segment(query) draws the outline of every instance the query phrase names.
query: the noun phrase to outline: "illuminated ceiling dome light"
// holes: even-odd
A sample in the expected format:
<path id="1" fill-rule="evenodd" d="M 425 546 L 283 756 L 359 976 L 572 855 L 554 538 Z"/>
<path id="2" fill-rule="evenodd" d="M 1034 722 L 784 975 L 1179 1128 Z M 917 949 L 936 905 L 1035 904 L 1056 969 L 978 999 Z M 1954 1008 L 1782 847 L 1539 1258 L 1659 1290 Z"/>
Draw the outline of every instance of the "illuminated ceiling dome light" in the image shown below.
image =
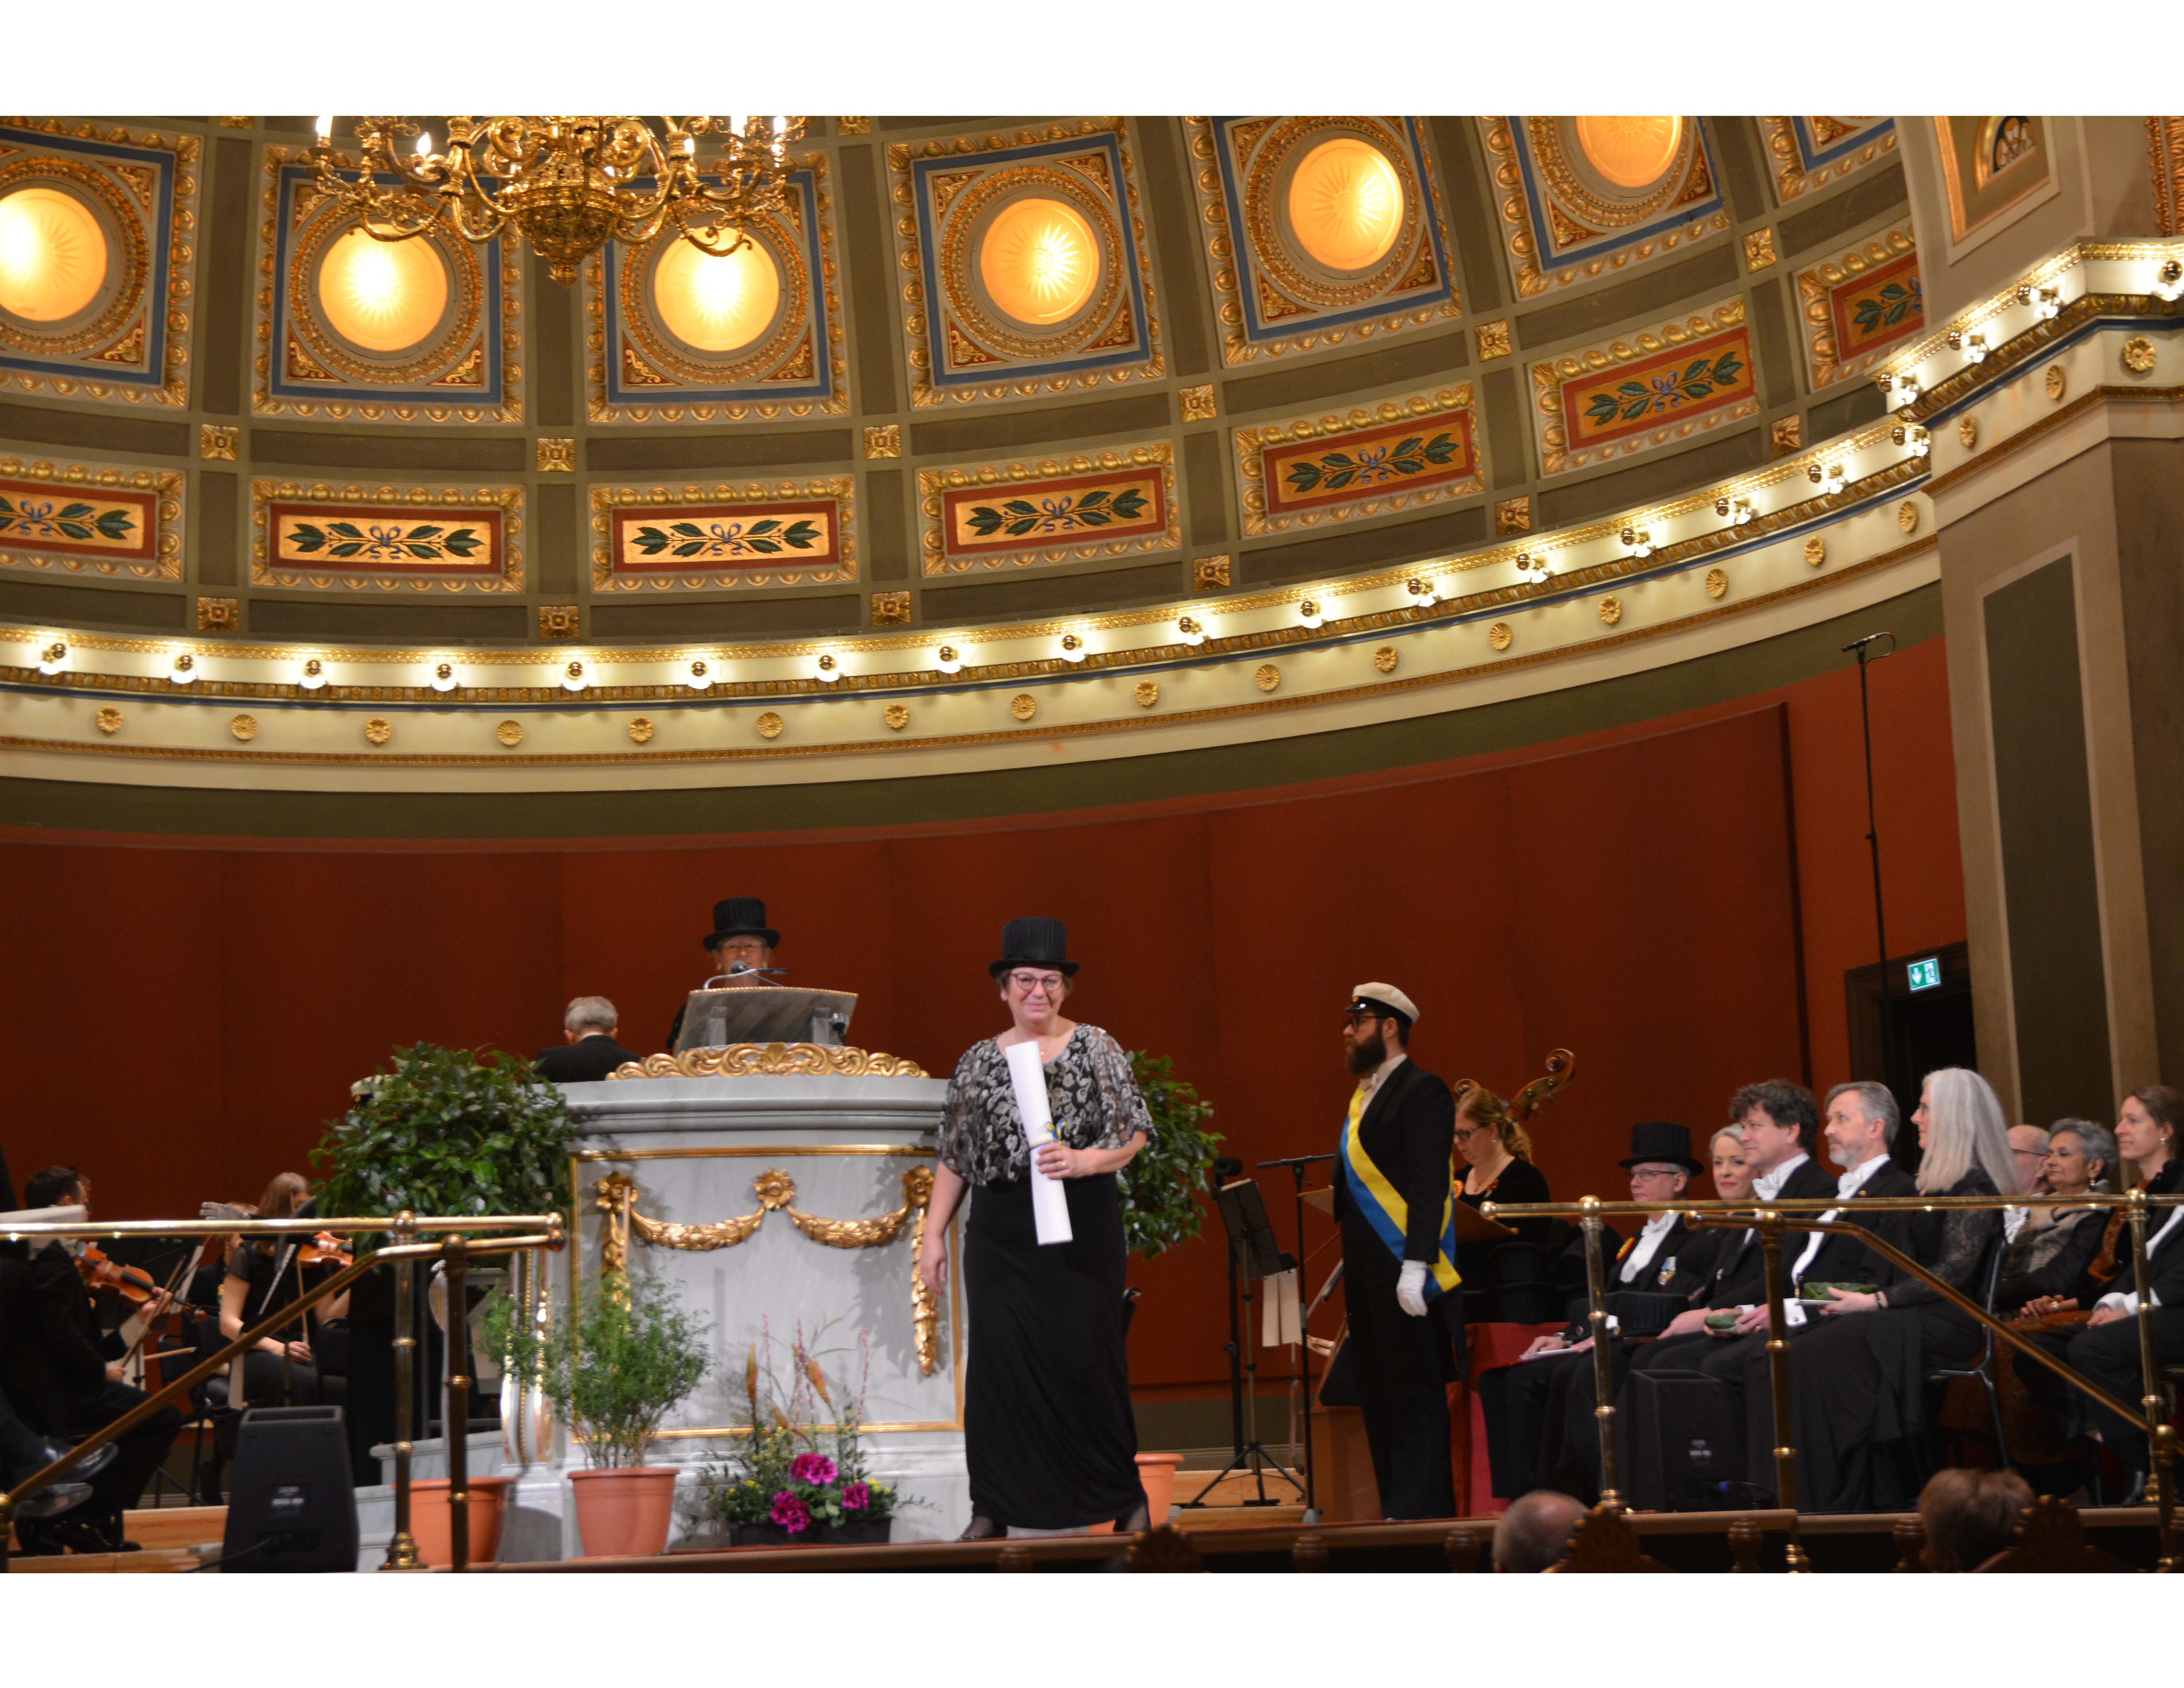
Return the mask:
<path id="1" fill-rule="evenodd" d="M 1312 259 L 1333 270 L 1358 270 L 1377 264 L 1393 247 L 1403 224 L 1405 201 L 1401 183 L 1386 155 L 1362 139 L 1343 137 L 1323 142 L 1307 153 L 1291 177 L 1288 195 L 1289 220 L 1298 242 Z"/>
<path id="2" fill-rule="evenodd" d="M 1084 659 L 1086 653 L 1083 639 L 1074 632 L 1062 635 L 1061 641 L 1062 660 L 1072 664 L 1081 663 Z"/>
<path id="3" fill-rule="evenodd" d="M 1635 189 L 1646 187 L 1658 180 L 1674 163 L 1680 147 L 1683 119 L 1679 116 L 1579 116 L 1574 119 L 1577 137 L 1586 159 L 1602 176 L 1618 187 Z"/>
<path id="4" fill-rule="evenodd" d="M 1930 436 L 1925 426 L 1899 425 L 1892 431 L 1892 438 L 1896 444 L 1908 449 L 1914 458 L 1925 458 L 1930 453 Z"/>
<path id="5" fill-rule="evenodd" d="M 1417 607 L 1430 609 L 1438 600 L 1438 594 L 1432 582 L 1424 577 L 1412 577 L 1407 583 L 1407 591 L 1415 601 Z"/>
<path id="6" fill-rule="evenodd" d="M 1819 486 L 1823 496 L 1831 496 L 1843 490 L 1847 483 L 1847 476 L 1840 464 L 1832 464 L 1824 466 L 1817 463 L 1808 466 L 1808 480 Z"/>
<path id="7" fill-rule="evenodd" d="M 452 692 L 459 686 L 460 681 L 454 665 L 448 661 L 440 661 L 433 666 L 428 682 L 431 688 L 438 693 Z"/>
<path id="8" fill-rule="evenodd" d="M 45 187 L 25 187 L 0 198 L 0 312 L 31 322 L 58 321 L 74 316 L 92 303 L 106 280 L 109 262 L 109 243 L 100 224 L 86 206 L 69 194 Z"/>
<path id="9" fill-rule="evenodd" d="M 759 242 L 749 242 L 726 256 L 711 256 L 679 237 L 669 245 L 653 270 L 653 303 L 665 326 L 687 344 L 709 353 L 737 351 L 762 336 L 775 317 L 781 293 L 781 275 L 772 253 Z"/>
<path id="10" fill-rule="evenodd" d="M 367 350 L 390 353 L 406 349 L 425 340 L 440 322 L 450 295 L 448 272 L 438 251 L 428 239 L 382 242 L 356 227 L 332 244 L 319 269 L 317 299 L 329 325 L 343 337 Z"/>
<path id="11" fill-rule="evenodd" d="M 2019 286 L 2016 295 L 2020 303 L 2032 307 L 2040 320 L 2050 320 L 2059 315 L 2061 309 L 2060 289 L 2055 287 L 2036 287 L 2030 283 Z"/>
<path id="12" fill-rule="evenodd" d="M 1627 526 L 1621 531 L 1620 538 L 1623 543 L 1630 549 L 1633 554 L 1641 559 L 1649 557 L 1652 553 L 1654 547 L 1649 531 Z"/>
<path id="13" fill-rule="evenodd" d="M 709 665 L 705 660 L 694 660 L 689 665 L 686 682 L 690 689 L 701 692 L 709 688 L 713 683 Z"/>
<path id="14" fill-rule="evenodd" d="M 1551 571 L 1546 565 L 1543 557 L 1532 553 L 1520 553 L 1515 560 L 1517 571 L 1522 579 L 1531 584 L 1544 584 L 1551 577 Z"/>
<path id="15" fill-rule="evenodd" d="M 171 682 L 179 685 L 186 685 L 194 682 L 198 677 L 194 657 L 187 651 L 175 654 L 170 664 L 170 677 Z"/>
<path id="16" fill-rule="evenodd" d="M 585 664 L 581 660 L 571 660 L 566 664 L 560 684 L 565 690 L 572 693 L 578 693 L 586 689 L 589 682 Z"/>
<path id="17" fill-rule="evenodd" d="M 1961 331 L 1951 330 L 1947 339 L 1950 348 L 1962 351 L 1970 363 L 1975 365 L 1984 361 L 1988 353 L 1984 333 L 1976 332 L 1966 333 Z"/>
<path id="18" fill-rule="evenodd" d="M 48 676 L 58 673 L 67 666 L 69 649 L 64 642 L 57 640 L 42 649 L 36 666 L 39 673 Z"/>
<path id="19" fill-rule="evenodd" d="M 327 683 L 324 662 L 319 658 L 310 658 L 303 662 L 298 684 L 305 690 L 317 690 Z"/>
<path id="20" fill-rule="evenodd" d="M 1730 522 L 1733 526 L 1747 526 L 1753 520 L 1754 512 L 1749 499 L 1724 497 L 1717 499 L 1715 508 L 1717 515 Z"/>
<path id="21" fill-rule="evenodd" d="M 1186 615 L 1179 617 L 1177 626 L 1178 637 L 1183 643 L 1194 646 L 1203 643 L 1206 636 L 1203 628 L 1195 618 Z"/>
<path id="22" fill-rule="evenodd" d="M 1100 271 L 1099 244 L 1089 223 L 1074 208 L 1057 199 L 1031 198 L 1011 202 L 994 218 L 981 240 L 978 258 L 980 278 L 989 295 L 1001 310 L 1021 323 L 1043 325 L 1064 321 L 1084 306 L 1097 285 Z"/>
<path id="23" fill-rule="evenodd" d="M 833 683 L 840 677 L 839 660 L 831 653 L 823 653 L 816 659 L 816 671 L 817 679 L 823 682 Z"/>
<path id="24" fill-rule="evenodd" d="M 1318 628 L 1324 623 L 1321 606 L 1318 601 L 1311 599 L 1306 599 L 1301 601 L 1298 606 L 1301 622 L 1307 628 Z"/>
<path id="25" fill-rule="evenodd" d="M 944 643 L 937 649 L 935 655 L 935 667 L 943 674 L 953 674 L 960 671 L 963 665 L 961 655 L 956 647 Z"/>

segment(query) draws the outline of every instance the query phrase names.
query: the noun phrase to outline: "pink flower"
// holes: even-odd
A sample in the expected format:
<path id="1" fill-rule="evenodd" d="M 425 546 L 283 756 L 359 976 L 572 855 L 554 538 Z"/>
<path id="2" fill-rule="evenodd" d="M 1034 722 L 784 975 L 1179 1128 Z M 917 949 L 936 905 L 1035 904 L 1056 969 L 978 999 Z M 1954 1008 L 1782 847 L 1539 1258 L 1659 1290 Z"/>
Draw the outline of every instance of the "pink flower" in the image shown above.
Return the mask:
<path id="1" fill-rule="evenodd" d="M 870 1490 L 867 1484 L 862 1481 L 853 1481 L 844 1488 L 842 1497 L 842 1505 L 844 1510 L 862 1510 L 868 1507 L 870 1500 Z"/>
<path id="2" fill-rule="evenodd" d="M 801 1533 L 810 1526 L 811 1516 L 805 1502 L 788 1490 L 777 1492 L 773 1501 L 771 1515 L 772 1522 L 791 1534 Z"/>
<path id="3" fill-rule="evenodd" d="M 837 1477 L 837 1468 L 834 1462 L 824 1456 L 815 1453 L 806 1453 L 797 1456 L 792 1462 L 790 1474 L 794 1480 L 821 1485 L 832 1482 Z"/>

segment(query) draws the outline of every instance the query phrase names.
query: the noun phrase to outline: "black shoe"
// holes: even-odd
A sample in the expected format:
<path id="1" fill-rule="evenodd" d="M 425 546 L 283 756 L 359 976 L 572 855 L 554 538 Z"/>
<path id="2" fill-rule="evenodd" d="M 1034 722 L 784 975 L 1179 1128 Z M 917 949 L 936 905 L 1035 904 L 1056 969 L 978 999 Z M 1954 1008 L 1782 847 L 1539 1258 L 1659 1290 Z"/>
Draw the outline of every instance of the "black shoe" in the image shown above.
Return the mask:
<path id="1" fill-rule="evenodd" d="M 17 1518 L 35 1519 L 53 1518 L 70 1512 L 91 1499 L 94 1491 L 90 1483 L 58 1482 L 50 1485 L 24 1500 L 16 1509 Z"/>
<path id="2" fill-rule="evenodd" d="M 2135 1470 L 2131 1473 L 2127 1490 L 2117 1504 L 2125 1507 L 2136 1507 L 2148 1504 L 2148 1490 L 2150 1483 L 2150 1472 L 2143 1470 Z"/>
<path id="3" fill-rule="evenodd" d="M 992 1518 L 976 1514 L 957 1540 L 961 1541 L 979 1540 L 995 1538 L 1005 1535 L 1005 1528 Z"/>
<path id="4" fill-rule="evenodd" d="M 108 1442 L 86 1457 L 71 1471 L 70 1479 L 88 1480 L 104 1470 L 118 1456 L 118 1443 Z M 73 1445 L 59 1441 L 46 1440 L 41 1451 L 48 1464 L 59 1460 L 70 1451 Z"/>

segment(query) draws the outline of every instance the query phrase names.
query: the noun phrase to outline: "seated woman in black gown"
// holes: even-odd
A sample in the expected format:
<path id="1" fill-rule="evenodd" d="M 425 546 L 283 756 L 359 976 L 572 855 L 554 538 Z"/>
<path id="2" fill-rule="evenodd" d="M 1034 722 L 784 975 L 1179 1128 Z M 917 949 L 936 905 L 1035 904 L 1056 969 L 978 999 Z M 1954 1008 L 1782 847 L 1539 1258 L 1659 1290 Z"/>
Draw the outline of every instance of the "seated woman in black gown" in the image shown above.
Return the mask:
<path id="1" fill-rule="evenodd" d="M 1935 1368 L 1968 1362 L 1981 1347 L 1980 1327 L 1919 1278 L 1884 1261 L 1874 1293 L 1841 1292 L 1821 1311 L 1821 1323 L 1790 1346 L 1791 1403 L 1801 1511 L 1861 1512 L 1903 1509 L 1920 1488 L 1916 1441 L 1925 1426 L 1925 1381 Z M 2017 1172 L 1999 1102 L 1983 1078 L 1967 1068 L 1943 1068 L 1927 1074 L 1914 1119 L 1923 1154 L 1916 1183 L 1920 1194 L 1955 1196 L 2019 1194 Z M 2002 1211 L 1948 1208 L 1913 1213 L 1898 1235 L 1903 1251 L 1957 1291 L 1978 1299 L 1992 1252 L 2003 1245 Z"/>
<path id="2" fill-rule="evenodd" d="M 1455 1146 L 1467 1169 L 1456 1191 L 1457 1200 L 1474 1210 L 1489 1199 L 1499 1203 L 1540 1203 L 1552 1200 L 1546 1179 L 1531 1162 L 1532 1146 L 1528 1134 L 1509 1112 L 1506 1101 L 1475 1084 L 1458 1099 L 1455 1128 Z M 1466 1318 L 1488 1321 L 1501 1316 L 1494 1304 L 1495 1251 L 1512 1240 L 1546 1247 L 1557 1222 L 1543 1217 L 1502 1222 L 1517 1233 L 1516 1239 L 1459 1244 L 1455 1263 L 1465 1292 Z"/>
<path id="3" fill-rule="evenodd" d="M 2098 1294 L 2095 1267 L 2110 1209 L 2073 1206 L 2034 1206 L 2007 1249 L 1996 1308 L 2031 1318 L 2090 1305 Z M 2106 1128 L 2091 1121 L 2063 1120 L 2051 1128 L 2049 1146 L 2042 1164 L 2047 1194 L 2075 1197 L 2107 1188 L 2107 1174 L 2118 1164 L 2115 1138 Z"/>
<path id="4" fill-rule="evenodd" d="M 248 1243 L 239 1242 L 227 1254 L 220 1290 L 220 1328 L 223 1340 L 231 1341 L 266 1316 L 298 1300 L 326 1268 L 301 1263 L 302 1247 L 309 1237 L 260 1236 Z M 320 1375 L 306 1321 L 343 1317 L 348 1297 L 346 1290 L 330 1302 L 322 1302 L 278 1336 L 266 1336 L 243 1356 L 243 1400 L 248 1406 L 339 1405 L 344 1399 L 343 1379 Z M 309 1200 L 309 1181 L 295 1173 L 276 1173 L 258 1205 L 259 1217 L 288 1219 Z"/>
<path id="5" fill-rule="evenodd" d="M 1011 1526 L 1039 1530 L 1081 1529 L 1106 1522 L 1129 1532 L 1147 1528 L 1124 1350 L 1125 1244 L 1117 1175 L 1145 1145 L 1152 1125 L 1125 1053 L 1106 1031 L 1060 1017 L 1078 964 L 1066 959 L 1066 929 L 1059 920 L 1032 917 L 1006 923 L 1002 958 L 990 967 L 1013 1023 L 1005 1033 L 977 1044 L 960 1059 L 945 1099 L 933 1188 L 918 1271 L 936 1292 L 946 1278 L 946 1228 L 967 1186 L 977 1187 L 965 1228 L 962 1287 L 968 1321 L 964 1423 L 972 1518 L 964 1540 L 1001 1535 Z M 1030 1174 L 1034 1157 L 1021 1121 L 1005 1050 L 1035 1040 L 1040 1053 L 1056 1139 L 1036 1151 L 1039 1169 L 1064 1182 L 1072 1240 L 1041 1246 L 1037 1237 Z"/>

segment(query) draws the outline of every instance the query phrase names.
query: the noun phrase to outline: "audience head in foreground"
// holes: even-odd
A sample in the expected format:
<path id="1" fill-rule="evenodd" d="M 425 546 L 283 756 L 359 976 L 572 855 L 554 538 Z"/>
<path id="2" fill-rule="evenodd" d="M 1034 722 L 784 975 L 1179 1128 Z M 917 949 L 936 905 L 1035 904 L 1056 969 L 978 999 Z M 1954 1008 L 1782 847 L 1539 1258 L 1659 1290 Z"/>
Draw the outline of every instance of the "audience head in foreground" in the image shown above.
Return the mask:
<path id="1" fill-rule="evenodd" d="M 1587 1511 L 1583 1504 L 1571 1496 L 1553 1490 L 1532 1490 L 1511 1504 L 1497 1521 L 1492 1541 L 1493 1568 L 1496 1572 L 1528 1574 L 1545 1571 L 1568 1557 L 1573 1532 Z"/>
<path id="2" fill-rule="evenodd" d="M 1927 1570 L 1938 1573 L 1970 1572 L 2010 1546 L 2024 1512 L 2035 1498 L 2029 1485 L 2014 1472 L 1949 1468 L 1936 1473 L 1922 1490 L 1918 1507 L 1926 1538 L 1924 1557 Z"/>

